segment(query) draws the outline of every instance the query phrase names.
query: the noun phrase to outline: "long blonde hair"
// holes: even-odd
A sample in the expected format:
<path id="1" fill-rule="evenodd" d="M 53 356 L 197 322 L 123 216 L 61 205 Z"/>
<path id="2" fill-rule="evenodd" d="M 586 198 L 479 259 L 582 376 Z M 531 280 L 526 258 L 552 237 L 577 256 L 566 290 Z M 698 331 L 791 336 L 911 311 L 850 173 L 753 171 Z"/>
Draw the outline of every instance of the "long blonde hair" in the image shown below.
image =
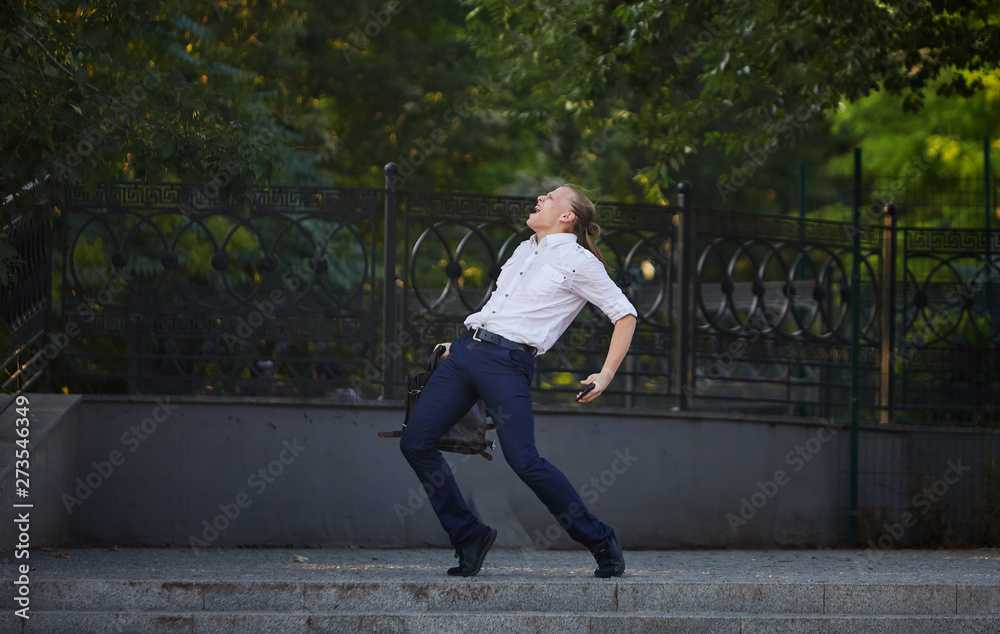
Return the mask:
<path id="1" fill-rule="evenodd" d="M 601 233 L 601 227 L 594 220 L 596 211 L 595 205 L 579 187 L 571 184 L 564 185 L 575 193 L 570 200 L 570 209 L 574 213 L 575 218 L 572 230 L 584 247 L 594 254 L 605 267 L 610 270 L 609 266 L 593 239 L 599 237 Z"/>

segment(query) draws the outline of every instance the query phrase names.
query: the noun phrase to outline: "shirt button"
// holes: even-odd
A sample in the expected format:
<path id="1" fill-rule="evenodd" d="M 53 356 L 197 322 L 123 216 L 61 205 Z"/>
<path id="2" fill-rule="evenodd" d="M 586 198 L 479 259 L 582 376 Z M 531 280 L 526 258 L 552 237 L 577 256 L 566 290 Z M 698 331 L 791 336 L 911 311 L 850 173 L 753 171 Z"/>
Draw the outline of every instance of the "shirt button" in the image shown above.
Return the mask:
<path id="1" fill-rule="evenodd" d="M 505 297 L 509 297 L 509 294 L 505 294 Z"/>
<path id="2" fill-rule="evenodd" d="M 492 311 L 492 314 L 495 314 L 496 312 L 497 311 Z"/>
<path id="3" fill-rule="evenodd" d="M 519 275 L 523 275 L 523 272 L 519 272 Z"/>

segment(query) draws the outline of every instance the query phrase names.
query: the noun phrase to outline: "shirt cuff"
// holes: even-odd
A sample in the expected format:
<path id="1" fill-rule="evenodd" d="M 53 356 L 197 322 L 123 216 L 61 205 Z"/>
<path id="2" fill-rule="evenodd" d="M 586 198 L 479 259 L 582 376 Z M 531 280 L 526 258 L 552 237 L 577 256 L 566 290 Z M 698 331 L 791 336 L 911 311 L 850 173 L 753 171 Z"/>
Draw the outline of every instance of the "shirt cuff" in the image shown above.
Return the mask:
<path id="1" fill-rule="evenodd" d="M 627 315 L 631 315 L 637 318 L 637 312 L 633 305 L 628 300 L 623 297 L 614 303 L 606 313 L 610 320 L 615 323 Z"/>

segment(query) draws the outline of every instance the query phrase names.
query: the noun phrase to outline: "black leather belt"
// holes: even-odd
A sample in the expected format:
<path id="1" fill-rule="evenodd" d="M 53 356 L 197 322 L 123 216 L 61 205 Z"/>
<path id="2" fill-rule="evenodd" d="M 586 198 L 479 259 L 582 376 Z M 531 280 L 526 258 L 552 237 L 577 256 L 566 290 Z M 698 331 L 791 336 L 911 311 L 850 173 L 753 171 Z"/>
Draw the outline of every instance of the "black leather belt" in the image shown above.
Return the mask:
<path id="1" fill-rule="evenodd" d="M 535 355 L 535 348 L 522 343 L 515 342 L 495 333 L 489 331 L 482 328 L 477 328 L 470 331 L 472 339 L 476 341 L 491 343 L 507 349 L 519 349 L 524 351 L 533 356 Z"/>

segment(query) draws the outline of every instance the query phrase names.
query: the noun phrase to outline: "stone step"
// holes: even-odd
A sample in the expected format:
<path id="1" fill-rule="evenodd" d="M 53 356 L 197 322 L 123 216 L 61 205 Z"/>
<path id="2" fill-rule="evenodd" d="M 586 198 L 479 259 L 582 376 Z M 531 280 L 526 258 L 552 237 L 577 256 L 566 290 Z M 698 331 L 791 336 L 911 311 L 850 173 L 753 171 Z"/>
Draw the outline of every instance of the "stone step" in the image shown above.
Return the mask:
<path id="1" fill-rule="evenodd" d="M 698 583 L 631 580 L 586 580 L 490 581 L 483 579 L 454 579 L 437 582 L 421 581 L 264 581 L 83 579 L 63 580 L 37 579 L 31 583 L 32 610 L 62 610 L 152 612 L 332 612 L 337 611 L 419 613 L 458 612 L 478 613 L 535 612 L 585 613 L 684 612 L 727 612 L 745 614 L 843 614 L 847 615 L 1000 616 L 1000 587 L 945 584 L 724 583 Z"/>
<path id="2" fill-rule="evenodd" d="M 505 632 L 722 632 L 740 634 L 759 632 L 993 632 L 1000 632 L 1000 551 L 891 551 L 879 554 L 847 551 L 629 551 L 629 569 L 621 579 L 595 579 L 589 554 L 575 551 L 533 551 L 529 560 L 517 549 L 495 549 L 480 575 L 469 579 L 447 577 L 443 572 L 454 559 L 445 549 L 208 549 L 129 549 L 31 550 L 29 622 L 16 618 L 11 608 L 0 613 L 0 632 L 190 632 Z"/>
<path id="3" fill-rule="evenodd" d="M 2 631 L 26 634 L 168 634 L 177 633 L 200 634 L 320 632 L 343 633 L 372 632 L 385 633 L 408 632 L 465 634 L 469 632 L 523 632 L 561 634 L 567 632 L 617 634 L 621 632 L 651 633 L 796 634 L 806 631 L 833 634 L 858 634 L 876 632 L 905 632 L 913 634 L 985 634 L 1000 631 L 1000 616 L 851 615 L 750 614 L 728 613 L 643 613 L 601 614 L 513 611 L 498 613 L 443 612 L 439 613 L 346 612 L 128 612 L 55 610 L 38 612 L 29 620 L 15 625 L 5 614 L 0 623 L 12 626 Z"/>

